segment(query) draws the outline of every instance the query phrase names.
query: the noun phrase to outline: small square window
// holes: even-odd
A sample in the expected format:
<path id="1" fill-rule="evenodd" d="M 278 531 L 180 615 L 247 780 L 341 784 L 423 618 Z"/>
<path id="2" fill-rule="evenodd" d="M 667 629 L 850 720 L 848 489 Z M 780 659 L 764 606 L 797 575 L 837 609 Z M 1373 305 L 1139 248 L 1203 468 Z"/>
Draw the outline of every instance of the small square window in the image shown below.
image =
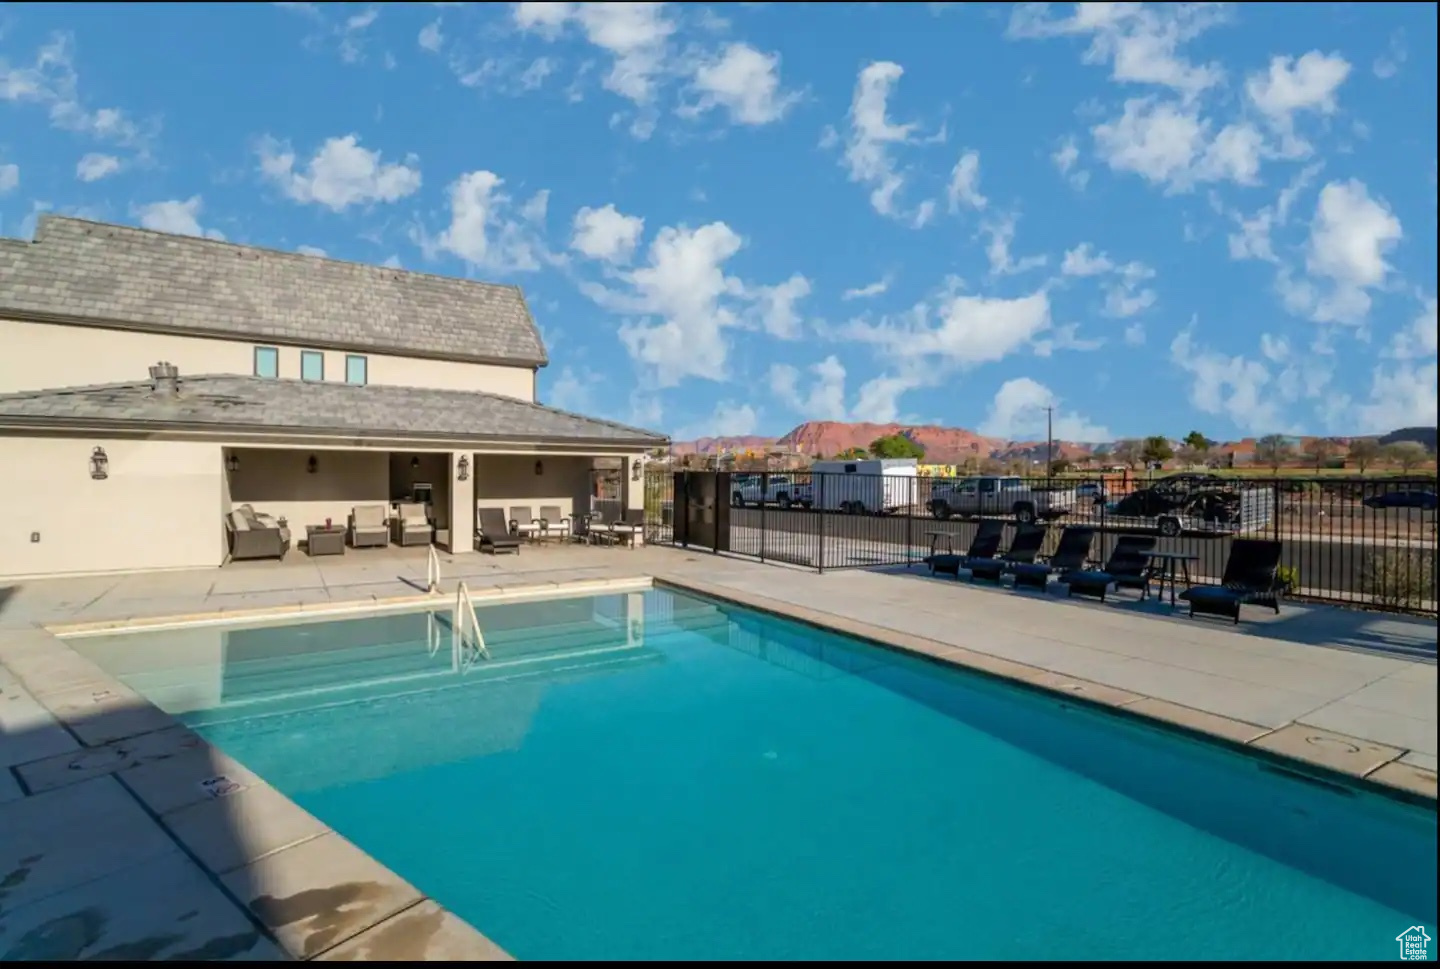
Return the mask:
<path id="1" fill-rule="evenodd" d="M 359 355 L 347 355 L 346 362 L 345 381 L 349 384 L 362 386 L 366 385 L 368 376 L 367 357 Z"/>
<path id="2" fill-rule="evenodd" d="M 301 379 L 307 381 L 324 381 L 324 353 L 317 351 L 301 351 Z"/>
<path id="3" fill-rule="evenodd" d="M 263 378 L 278 378 L 278 349 L 274 347 L 254 347 L 254 375 Z"/>

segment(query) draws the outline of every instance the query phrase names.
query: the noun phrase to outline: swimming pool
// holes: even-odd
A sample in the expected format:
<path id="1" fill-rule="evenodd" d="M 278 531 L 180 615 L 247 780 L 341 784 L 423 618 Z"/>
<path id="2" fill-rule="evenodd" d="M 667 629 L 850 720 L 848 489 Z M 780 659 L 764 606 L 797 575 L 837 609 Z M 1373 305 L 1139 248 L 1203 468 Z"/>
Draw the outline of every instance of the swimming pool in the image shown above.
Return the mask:
<path id="1" fill-rule="evenodd" d="M 491 658 L 454 644 L 448 610 L 240 627 L 215 626 L 75 638 L 69 644 L 180 718 L 362 848 L 521 959 L 1390 959 L 1409 925 L 1436 925 L 1436 813 L 1281 772 L 1263 762 L 1122 718 L 718 601 L 659 587 L 645 592 L 484 606 L 478 610 Z"/>

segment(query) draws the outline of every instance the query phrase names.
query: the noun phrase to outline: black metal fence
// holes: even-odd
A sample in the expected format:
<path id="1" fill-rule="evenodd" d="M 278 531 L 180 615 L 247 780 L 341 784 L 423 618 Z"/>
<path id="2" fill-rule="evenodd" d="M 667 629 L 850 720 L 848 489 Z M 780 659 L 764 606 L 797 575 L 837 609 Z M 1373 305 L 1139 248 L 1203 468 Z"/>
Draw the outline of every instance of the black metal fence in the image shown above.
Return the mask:
<path id="1" fill-rule="evenodd" d="M 819 570 L 921 565 L 933 551 L 966 551 L 982 519 L 1000 519 L 1012 527 L 1024 523 L 1091 526 L 1097 530 L 1091 556 L 1103 564 L 1120 534 L 1156 535 L 1157 550 L 1185 555 L 1193 582 L 1220 582 L 1234 537 L 1276 538 L 1283 543 L 1281 579 L 1293 597 L 1435 616 L 1436 612 L 1436 484 L 1434 478 L 1244 477 L 1196 473 L 1132 481 L 1128 475 L 1081 479 L 1001 477 L 940 478 L 888 475 L 685 471 L 651 473 L 646 480 L 646 540 Z M 1061 527 L 1051 527 L 1045 551 L 1055 547 Z"/>

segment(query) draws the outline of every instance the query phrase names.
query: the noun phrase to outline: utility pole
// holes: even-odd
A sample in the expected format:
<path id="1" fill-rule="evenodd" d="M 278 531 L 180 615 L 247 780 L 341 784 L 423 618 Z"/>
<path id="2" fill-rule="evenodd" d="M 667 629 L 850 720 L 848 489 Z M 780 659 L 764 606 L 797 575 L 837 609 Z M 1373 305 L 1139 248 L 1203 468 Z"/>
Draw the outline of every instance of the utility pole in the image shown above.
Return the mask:
<path id="1" fill-rule="evenodd" d="M 1053 406 L 1046 406 L 1047 418 L 1046 474 L 1047 481 L 1051 478 L 1053 465 Z"/>

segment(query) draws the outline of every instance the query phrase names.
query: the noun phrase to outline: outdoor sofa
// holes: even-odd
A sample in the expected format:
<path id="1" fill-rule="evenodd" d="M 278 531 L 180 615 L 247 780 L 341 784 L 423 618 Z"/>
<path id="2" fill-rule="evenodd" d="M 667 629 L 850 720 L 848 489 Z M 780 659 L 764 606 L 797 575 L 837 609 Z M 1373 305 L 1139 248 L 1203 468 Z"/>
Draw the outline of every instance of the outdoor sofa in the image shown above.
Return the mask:
<path id="1" fill-rule="evenodd" d="M 231 560 L 282 559 L 290 548 L 290 530 L 270 516 L 256 513 L 249 504 L 241 504 L 225 516 L 228 555 Z"/>

